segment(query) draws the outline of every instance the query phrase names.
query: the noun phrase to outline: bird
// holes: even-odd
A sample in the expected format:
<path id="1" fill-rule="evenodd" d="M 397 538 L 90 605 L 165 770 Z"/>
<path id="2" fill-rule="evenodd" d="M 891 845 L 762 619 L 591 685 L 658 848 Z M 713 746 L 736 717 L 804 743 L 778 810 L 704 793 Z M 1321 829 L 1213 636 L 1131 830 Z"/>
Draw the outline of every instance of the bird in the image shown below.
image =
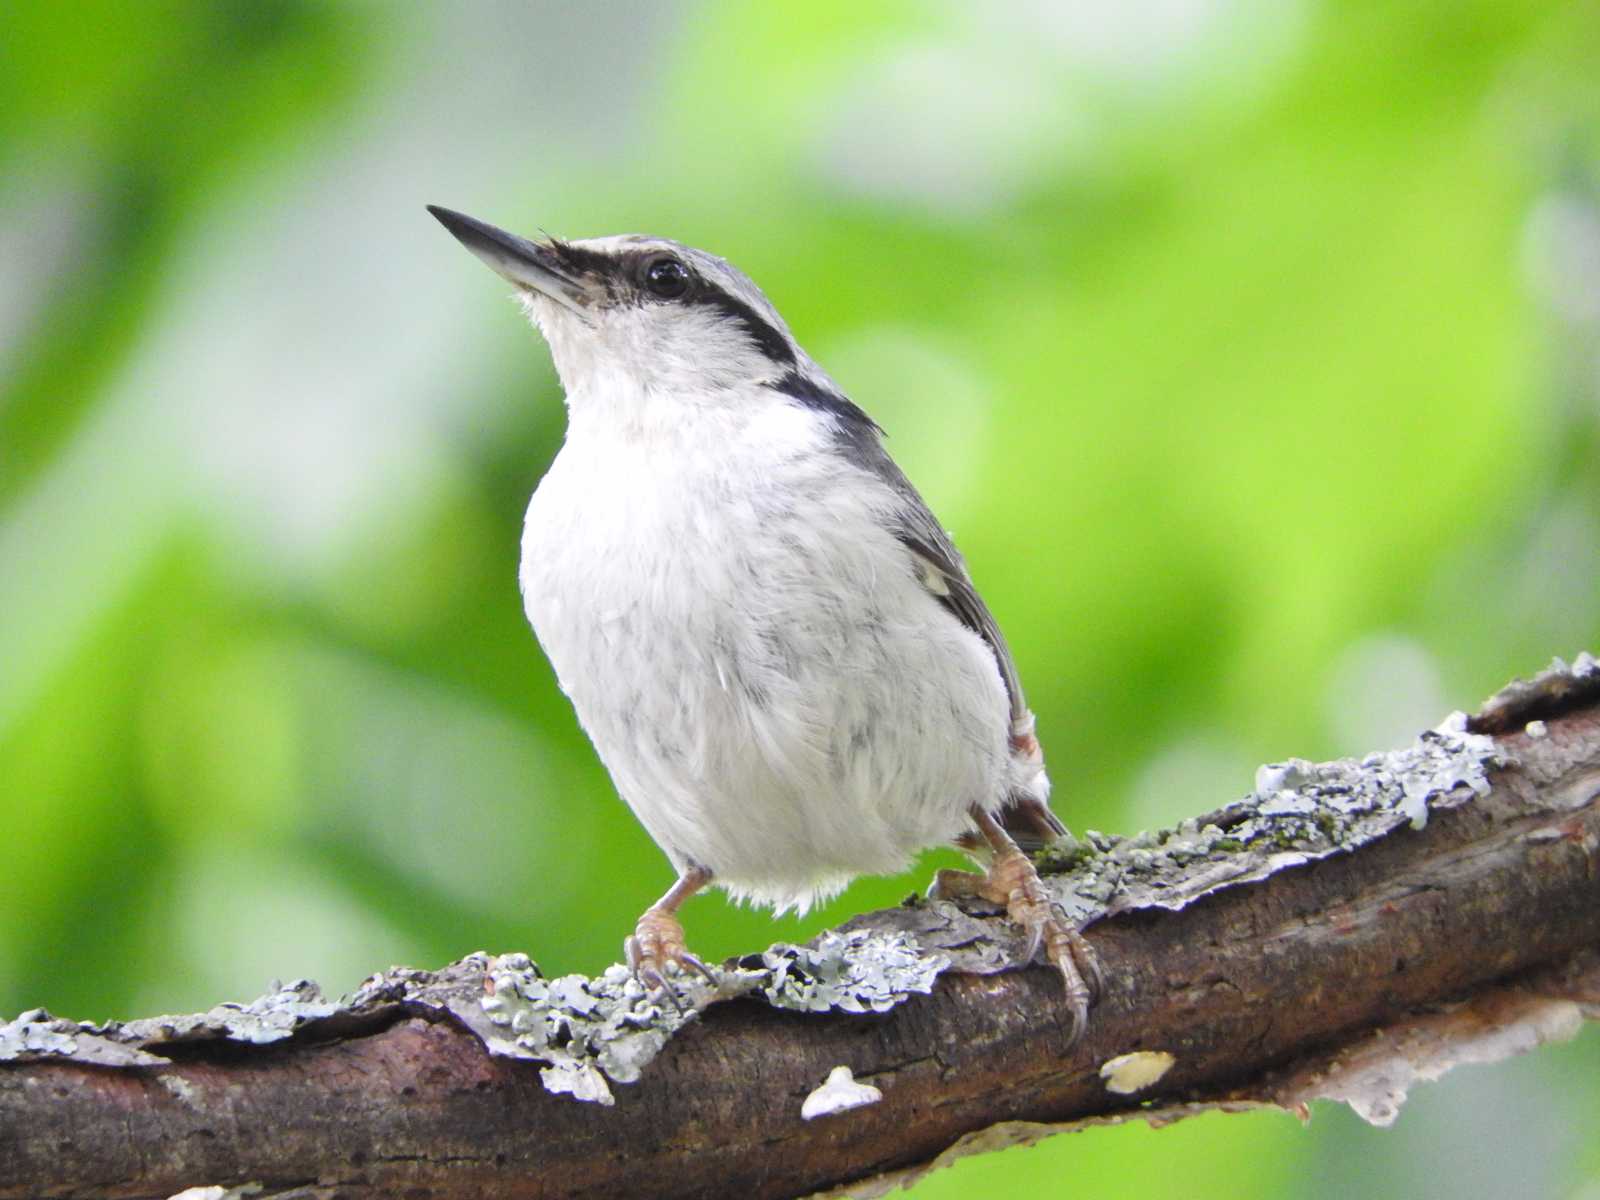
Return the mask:
<path id="1" fill-rule="evenodd" d="M 512 285 L 522 309 L 547 342 L 568 408 L 565 440 L 530 498 L 522 532 L 519 580 L 526 616 L 617 791 L 677 871 L 677 881 L 639 917 L 623 948 L 630 969 L 652 994 L 673 994 L 671 977 L 717 976 L 688 948 L 678 908 L 706 886 L 782 914 L 833 898 L 856 876 L 898 873 L 929 846 L 957 844 L 985 869 L 938 871 L 931 894 L 986 898 L 1026 932 L 1025 962 L 1044 955 L 1064 984 L 1070 1041 L 1083 1030 L 1102 979 L 1092 946 L 1053 903 L 1027 852 L 1066 833 L 1051 807 L 1043 754 L 1010 650 L 948 533 L 886 450 L 883 431 L 801 347 L 776 309 L 746 275 L 719 256 L 664 238 L 641 235 L 531 240 L 447 208 L 427 208 L 465 248 Z"/>

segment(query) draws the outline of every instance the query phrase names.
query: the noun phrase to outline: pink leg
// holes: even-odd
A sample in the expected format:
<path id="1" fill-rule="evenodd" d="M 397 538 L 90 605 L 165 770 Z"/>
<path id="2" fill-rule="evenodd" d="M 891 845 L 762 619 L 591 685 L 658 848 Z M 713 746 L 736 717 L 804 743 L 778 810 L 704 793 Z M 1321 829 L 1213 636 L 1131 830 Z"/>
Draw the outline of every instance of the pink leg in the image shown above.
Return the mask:
<path id="1" fill-rule="evenodd" d="M 682 926 L 675 913 L 680 905 L 710 882 L 713 874 L 704 868 L 694 867 L 684 873 L 668 891 L 639 917 L 633 934 L 626 939 L 624 945 L 626 960 L 637 978 L 653 993 L 663 993 L 681 1009 L 681 1004 L 667 977 L 669 971 L 676 974 L 692 969 L 716 987 L 719 981 L 705 963 L 687 949 Z"/>

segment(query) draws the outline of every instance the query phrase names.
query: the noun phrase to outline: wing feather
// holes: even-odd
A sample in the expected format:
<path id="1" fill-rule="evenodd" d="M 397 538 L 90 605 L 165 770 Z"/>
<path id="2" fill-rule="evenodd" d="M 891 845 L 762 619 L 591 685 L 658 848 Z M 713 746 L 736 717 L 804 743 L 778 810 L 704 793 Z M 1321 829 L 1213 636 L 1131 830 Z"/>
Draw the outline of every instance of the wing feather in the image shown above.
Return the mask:
<path id="1" fill-rule="evenodd" d="M 1034 732 L 1034 723 L 1006 640 L 974 585 L 953 540 L 882 445 L 882 431 L 866 413 L 843 396 L 818 372 L 816 377 L 795 369 L 774 385 L 804 405 L 833 415 L 840 451 L 856 466 L 887 484 L 898 501 L 893 516 L 893 533 L 905 548 L 920 584 L 954 617 L 983 640 L 993 656 L 1005 688 L 1009 704 L 1011 750 L 1015 775 L 998 815 L 1006 829 L 1025 849 L 1038 848 L 1067 832 L 1048 805 L 1049 783 L 1044 771 L 1042 752 Z"/>
<path id="2" fill-rule="evenodd" d="M 829 412 L 835 417 L 841 448 L 854 464 L 887 484 L 897 498 L 894 533 L 910 554 L 920 582 L 959 621 L 982 638 L 991 650 L 1005 685 L 1014 729 L 1030 719 L 1018 675 L 1003 634 L 977 591 L 950 536 L 881 443 L 881 429 L 861 409 L 831 389 L 790 376 L 782 389 L 810 406 Z"/>

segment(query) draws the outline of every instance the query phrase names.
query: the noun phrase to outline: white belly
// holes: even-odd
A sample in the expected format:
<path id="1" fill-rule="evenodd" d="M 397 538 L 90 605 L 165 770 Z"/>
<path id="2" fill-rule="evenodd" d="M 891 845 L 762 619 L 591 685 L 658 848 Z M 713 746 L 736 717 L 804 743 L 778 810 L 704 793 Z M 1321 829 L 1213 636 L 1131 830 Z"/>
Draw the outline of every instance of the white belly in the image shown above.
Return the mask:
<path id="1" fill-rule="evenodd" d="M 985 643 L 948 615 L 914 578 L 909 560 L 871 510 L 888 499 L 876 481 L 841 462 L 805 451 L 816 432 L 808 415 L 779 413 L 782 430 L 748 430 L 749 442 L 685 441 L 673 450 L 571 436 L 529 504 L 520 575 L 528 617 L 621 795 L 678 868 L 703 865 L 733 896 L 779 907 L 804 906 L 839 891 L 855 874 L 896 872 L 920 848 L 948 841 L 965 829 L 970 807 L 995 808 L 1004 797 L 1008 708 L 997 668 Z"/>

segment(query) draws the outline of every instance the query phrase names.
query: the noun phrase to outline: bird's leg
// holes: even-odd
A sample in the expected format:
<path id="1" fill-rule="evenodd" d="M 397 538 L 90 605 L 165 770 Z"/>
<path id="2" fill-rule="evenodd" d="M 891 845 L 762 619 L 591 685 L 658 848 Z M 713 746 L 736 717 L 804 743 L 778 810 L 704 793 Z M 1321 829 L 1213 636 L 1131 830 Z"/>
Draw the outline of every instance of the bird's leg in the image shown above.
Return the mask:
<path id="1" fill-rule="evenodd" d="M 1062 976 L 1071 1013 L 1069 1041 L 1076 1041 L 1086 1026 L 1089 1007 L 1102 989 L 1102 977 L 1098 959 L 1089 943 L 1054 906 L 1034 866 L 992 815 L 975 809 L 973 819 L 993 854 L 987 873 L 980 874 L 951 870 L 939 870 L 933 889 L 940 897 L 976 896 L 1005 907 L 1008 917 L 1024 929 L 1029 938 L 1023 961 L 1032 961 L 1041 949 Z"/>
<path id="2" fill-rule="evenodd" d="M 667 972 L 682 973 L 690 969 L 700 974 L 715 988 L 720 982 L 705 963 L 687 949 L 682 926 L 675 913 L 682 903 L 710 882 L 713 873 L 696 865 L 686 870 L 669 890 L 639 917 L 633 934 L 625 940 L 624 947 L 627 963 L 641 983 L 652 993 L 663 993 L 681 1010 L 682 1006 L 667 977 Z"/>

